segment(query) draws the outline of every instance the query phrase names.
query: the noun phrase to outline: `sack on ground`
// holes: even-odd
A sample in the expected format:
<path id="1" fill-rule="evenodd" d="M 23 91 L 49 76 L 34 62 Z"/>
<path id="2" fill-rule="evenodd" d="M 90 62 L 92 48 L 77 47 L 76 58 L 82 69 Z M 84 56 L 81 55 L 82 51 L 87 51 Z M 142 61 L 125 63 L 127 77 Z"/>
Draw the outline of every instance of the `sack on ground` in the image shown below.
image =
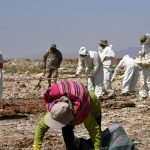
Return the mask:
<path id="1" fill-rule="evenodd" d="M 120 124 L 112 124 L 110 127 L 103 131 L 102 132 L 102 150 L 135 150 L 134 145 L 132 141 L 128 136 L 123 128 Z M 92 150 L 94 149 L 91 138 L 87 140 L 82 138 L 78 138 L 70 145 L 70 149 L 68 150 Z"/>

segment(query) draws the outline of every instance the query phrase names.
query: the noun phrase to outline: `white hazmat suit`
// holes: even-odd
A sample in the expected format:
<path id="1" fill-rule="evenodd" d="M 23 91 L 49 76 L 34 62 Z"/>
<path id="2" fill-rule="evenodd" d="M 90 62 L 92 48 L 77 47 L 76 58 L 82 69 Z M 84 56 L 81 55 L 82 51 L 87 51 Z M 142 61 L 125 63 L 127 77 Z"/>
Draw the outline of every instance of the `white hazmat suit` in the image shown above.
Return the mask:
<path id="1" fill-rule="evenodd" d="M 112 71 L 112 66 L 114 62 L 115 57 L 115 53 L 113 49 L 112 50 L 112 45 L 110 45 L 106 46 L 103 50 L 100 46 L 98 49 L 99 51 L 99 55 L 101 60 L 103 64 L 104 78 L 104 83 L 103 81 L 104 87 L 104 91 L 110 95 L 111 96 L 115 95 L 114 94 L 114 90 L 112 89 L 112 85 L 111 81 L 113 70 Z"/>
<path id="2" fill-rule="evenodd" d="M 144 99 L 145 98 L 150 97 L 150 33 L 149 35 L 148 33 L 144 35 L 145 41 L 141 41 L 142 49 L 143 52 L 145 53 L 144 60 L 143 59 L 140 63 L 139 61 L 141 67 L 140 82 L 140 86 L 139 93 L 140 97 Z"/>
<path id="3" fill-rule="evenodd" d="M 99 57 L 98 53 L 95 51 L 88 51 L 85 47 L 81 47 L 79 51 L 79 54 L 80 56 L 78 60 L 78 67 L 77 65 L 76 75 L 79 75 L 85 68 L 85 72 L 87 76 L 87 81 L 88 79 L 87 84 L 88 90 L 90 90 L 94 91 L 97 96 L 97 97 L 101 97 L 102 96 L 103 88 L 103 69 L 102 64 Z"/>
<path id="4" fill-rule="evenodd" d="M 123 69 L 125 70 L 124 75 L 124 77 L 122 83 L 122 94 L 126 94 L 133 93 L 138 80 L 139 72 L 139 67 L 135 61 L 136 60 L 132 58 L 128 55 L 125 55 L 119 63 L 115 69 L 112 77 L 112 80 L 115 79 L 118 74 L 122 68 Z"/>

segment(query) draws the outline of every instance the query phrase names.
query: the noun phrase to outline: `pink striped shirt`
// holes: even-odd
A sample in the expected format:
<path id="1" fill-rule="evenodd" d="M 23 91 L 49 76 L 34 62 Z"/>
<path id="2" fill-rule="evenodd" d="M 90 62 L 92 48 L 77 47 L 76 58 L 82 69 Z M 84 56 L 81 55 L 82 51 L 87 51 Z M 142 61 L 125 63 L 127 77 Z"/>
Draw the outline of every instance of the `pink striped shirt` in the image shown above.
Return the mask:
<path id="1" fill-rule="evenodd" d="M 57 82 L 57 83 L 52 85 L 52 86 L 48 88 L 48 90 L 44 93 L 43 98 L 44 99 L 47 110 L 50 111 L 53 106 L 53 105 L 57 103 L 60 97 L 64 96 L 68 97 L 71 101 L 73 105 L 74 120 L 72 121 L 77 122 L 79 122 L 85 119 L 87 116 L 89 112 L 90 108 L 90 98 L 89 93 L 85 86 L 82 83 L 69 80 L 64 80 L 66 81 Z"/>

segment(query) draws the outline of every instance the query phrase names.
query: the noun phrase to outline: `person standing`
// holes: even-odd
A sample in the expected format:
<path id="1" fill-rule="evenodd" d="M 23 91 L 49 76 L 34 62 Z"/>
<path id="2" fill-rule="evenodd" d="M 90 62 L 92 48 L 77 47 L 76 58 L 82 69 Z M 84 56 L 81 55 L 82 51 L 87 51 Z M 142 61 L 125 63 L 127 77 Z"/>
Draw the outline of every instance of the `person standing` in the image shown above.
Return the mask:
<path id="1" fill-rule="evenodd" d="M 79 76 L 79 75 L 85 68 L 85 72 L 87 77 L 87 87 L 89 91 L 94 91 L 97 97 L 100 98 L 102 97 L 103 87 L 103 67 L 101 61 L 97 52 L 95 51 L 88 51 L 85 47 L 81 47 L 79 50 L 79 56 L 80 54 L 78 61 L 78 65 L 76 71 L 76 75 L 74 76 Z"/>
<path id="2" fill-rule="evenodd" d="M 109 45 L 107 40 L 100 40 L 99 45 L 100 47 L 98 48 L 99 52 L 99 55 L 103 65 L 104 79 L 104 94 L 108 94 L 108 97 L 111 98 L 115 96 L 115 93 L 113 89 L 112 90 L 111 76 L 112 78 L 113 68 L 112 68 L 114 61 L 115 57 L 115 53 L 113 49 L 112 50 L 112 45 Z"/>
<path id="3" fill-rule="evenodd" d="M 45 70 L 45 76 L 48 78 L 55 78 L 54 81 L 55 84 L 57 80 L 56 78 L 58 77 L 58 68 L 60 67 L 62 60 L 62 53 L 57 49 L 56 44 L 51 44 L 51 47 L 44 53 L 43 58 L 43 62 Z M 48 79 L 48 86 L 51 86 L 51 79 Z"/>
<path id="4" fill-rule="evenodd" d="M 4 62 L 2 53 L 0 51 L 0 98 L 2 98 L 3 92 L 3 72 L 2 74 L 3 64 Z"/>
<path id="5" fill-rule="evenodd" d="M 134 59 L 128 55 L 125 55 L 120 61 L 116 68 L 115 69 L 111 80 L 113 81 L 117 78 L 116 77 L 119 73 L 121 69 L 124 69 L 125 70 L 124 75 L 124 77 L 122 83 L 122 94 L 123 96 L 127 96 L 133 94 L 134 92 L 135 87 L 137 83 L 139 74 L 139 67 Z"/>
<path id="6" fill-rule="evenodd" d="M 149 97 L 150 97 L 150 34 L 148 33 L 143 35 L 140 38 L 140 43 L 142 46 L 142 51 L 144 54 L 144 59 L 140 60 L 138 63 L 141 67 L 140 81 L 140 85 L 139 94 L 141 98 L 141 99 L 145 99 Z"/>
<path id="7" fill-rule="evenodd" d="M 93 91 L 88 91 L 84 84 L 80 82 L 76 82 L 71 80 L 63 80 L 65 81 L 58 82 L 47 89 L 44 94 L 43 97 L 47 111 L 47 113 L 42 117 L 37 126 L 35 131 L 33 148 L 35 149 L 33 150 L 41 150 L 41 148 L 43 140 L 45 134 L 48 130 L 49 128 L 56 129 L 62 129 L 62 133 L 65 145 L 67 150 L 73 148 L 70 148 L 75 139 L 74 132 L 73 130 L 75 125 L 80 125 L 78 124 L 84 123 L 85 126 L 88 131 L 91 138 L 94 146 L 94 150 L 101 150 L 101 108 L 99 99 L 96 96 Z"/>

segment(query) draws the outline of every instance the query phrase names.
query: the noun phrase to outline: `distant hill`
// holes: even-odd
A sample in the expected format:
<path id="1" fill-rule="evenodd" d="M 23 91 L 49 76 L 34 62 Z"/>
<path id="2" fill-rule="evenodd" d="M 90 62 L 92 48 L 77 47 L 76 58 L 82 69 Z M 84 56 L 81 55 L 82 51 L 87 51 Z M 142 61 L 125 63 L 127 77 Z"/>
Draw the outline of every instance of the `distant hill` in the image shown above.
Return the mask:
<path id="1" fill-rule="evenodd" d="M 78 57 L 78 53 L 75 52 L 73 51 L 74 52 L 70 51 L 68 52 L 62 52 L 63 57 L 66 58 L 73 57 L 77 58 Z M 40 52 L 36 54 L 32 54 L 31 56 L 31 54 L 26 56 L 23 56 L 23 58 L 41 58 L 42 60 L 44 52 Z"/>
<path id="2" fill-rule="evenodd" d="M 139 47 L 131 47 L 121 50 L 116 50 L 115 53 L 116 51 L 116 56 L 119 58 L 121 58 L 125 55 L 130 55 L 132 57 L 136 57 L 138 52 L 141 48 Z"/>
<path id="3" fill-rule="evenodd" d="M 130 55 L 132 57 L 136 57 L 138 52 L 140 49 L 140 47 L 130 47 L 125 49 L 119 50 L 114 51 L 116 52 L 116 54 L 117 58 L 121 58 L 125 55 Z M 78 57 L 78 53 L 70 51 L 68 54 L 68 52 L 64 52 L 62 53 L 64 57 Z M 44 53 L 38 53 L 40 54 L 32 55 L 31 55 L 26 58 L 30 57 L 28 58 L 42 58 L 43 54 Z"/>
<path id="4" fill-rule="evenodd" d="M 136 57 L 138 52 L 141 48 L 139 47 L 130 47 L 125 49 L 119 50 L 115 50 L 116 54 L 117 59 L 118 58 L 122 58 L 123 56 L 128 54 L 129 55 L 132 57 Z M 37 52 L 39 53 L 34 53 L 24 56 L 26 55 L 22 56 L 16 58 L 30 58 L 30 59 L 34 58 L 38 58 L 42 59 L 44 52 Z M 68 58 L 71 57 L 77 58 L 78 56 L 78 52 L 76 51 L 70 51 L 72 50 L 68 51 L 62 52 L 64 58 Z"/>

